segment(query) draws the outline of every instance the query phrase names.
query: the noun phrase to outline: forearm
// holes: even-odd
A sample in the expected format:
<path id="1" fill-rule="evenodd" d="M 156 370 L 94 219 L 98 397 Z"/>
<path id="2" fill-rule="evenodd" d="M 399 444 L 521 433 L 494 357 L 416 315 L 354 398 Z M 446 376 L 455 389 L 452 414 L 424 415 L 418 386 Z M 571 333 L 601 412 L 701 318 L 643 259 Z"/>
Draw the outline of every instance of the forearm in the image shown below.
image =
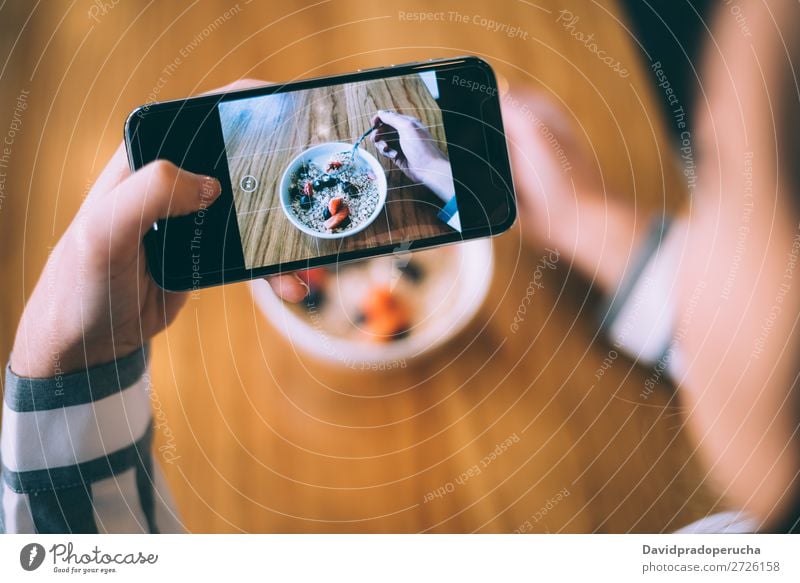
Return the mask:
<path id="1" fill-rule="evenodd" d="M 715 242 L 708 241 L 708 234 L 715 217 L 700 211 L 687 235 L 681 295 L 682 323 L 679 346 L 685 360 L 685 373 L 678 381 L 690 431 L 713 476 L 734 503 L 771 524 L 791 503 L 790 499 L 798 494 L 794 480 L 800 457 L 795 433 L 800 416 L 796 382 L 800 344 L 796 328 L 800 305 L 800 295 L 792 284 L 792 252 L 796 260 L 798 225 L 790 221 L 791 213 L 783 212 L 773 221 L 755 215 L 749 227 L 747 245 L 736 245 L 736 223 L 717 225 Z"/>

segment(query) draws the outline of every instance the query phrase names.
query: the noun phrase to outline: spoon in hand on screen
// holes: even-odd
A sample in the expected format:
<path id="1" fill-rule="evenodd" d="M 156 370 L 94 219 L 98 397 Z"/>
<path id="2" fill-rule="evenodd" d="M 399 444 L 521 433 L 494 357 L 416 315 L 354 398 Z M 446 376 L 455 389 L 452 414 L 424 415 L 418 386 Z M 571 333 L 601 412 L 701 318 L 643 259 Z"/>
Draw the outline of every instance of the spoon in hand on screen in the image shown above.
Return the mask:
<path id="1" fill-rule="evenodd" d="M 357 150 L 360 145 L 369 135 L 371 133 L 378 128 L 380 122 L 378 122 L 363 133 L 356 141 L 351 149 L 349 158 L 337 168 L 332 168 L 327 170 L 328 175 L 335 177 L 342 173 L 347 168 L 354 163 Z"/>

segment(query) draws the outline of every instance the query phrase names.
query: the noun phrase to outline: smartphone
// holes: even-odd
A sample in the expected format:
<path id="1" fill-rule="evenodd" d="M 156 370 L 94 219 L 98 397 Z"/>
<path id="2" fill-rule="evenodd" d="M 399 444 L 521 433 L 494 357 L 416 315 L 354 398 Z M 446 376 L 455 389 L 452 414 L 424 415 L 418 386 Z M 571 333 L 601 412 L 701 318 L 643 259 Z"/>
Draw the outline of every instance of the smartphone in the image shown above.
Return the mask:
<path id="1" fill-rule="evenodd" d="M 223 190 L 215 202 L 190 215 L 157 221 L 144 238 L 148 269 L 158 285 L 169 291 L 182 291 L 385 254 L 410 251 L 503 233 L 516 218 L 515 200 L 496 80 L 490 65 L 478 58 L 470 56 L 369 69 L 347 74 L 144 105 L 131 112 L 125 126 L 125 143 L 133 171 L 156 159 L 166 159 L 187 170 L 218 178 Z"/>

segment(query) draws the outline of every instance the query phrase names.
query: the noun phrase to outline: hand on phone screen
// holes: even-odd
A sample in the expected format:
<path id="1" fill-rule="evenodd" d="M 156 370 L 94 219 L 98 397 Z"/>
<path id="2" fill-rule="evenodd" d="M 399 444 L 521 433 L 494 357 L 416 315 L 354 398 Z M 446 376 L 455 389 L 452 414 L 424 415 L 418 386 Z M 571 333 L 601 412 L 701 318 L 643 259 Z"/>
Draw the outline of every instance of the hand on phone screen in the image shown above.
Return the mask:
<path id="1" fill-rule="evenodd" d="M 446 203 L 455 195 L 451 166 L 446 156 L 439 150 L 434 139 L 426 127 L 416 118 L 394 112 L 381 110 L 372 119 L 372 124 L 378 128 L 372 135 L 372 141 L 379 152 L 394 162 L 401 171 L 412 181 L 422 183 Z"/>

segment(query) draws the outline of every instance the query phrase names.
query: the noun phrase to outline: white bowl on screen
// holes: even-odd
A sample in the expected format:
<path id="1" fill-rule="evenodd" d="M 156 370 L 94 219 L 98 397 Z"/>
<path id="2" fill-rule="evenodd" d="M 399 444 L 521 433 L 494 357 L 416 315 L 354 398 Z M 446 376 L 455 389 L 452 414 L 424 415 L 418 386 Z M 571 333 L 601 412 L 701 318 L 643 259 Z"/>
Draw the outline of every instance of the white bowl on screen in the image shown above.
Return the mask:
<path id="1" fill-rule="evenodd" d="M 371 225 L 381 213 L 385 205 L 387 193 L 387 181 L 384 169 L 374 156 L 362 148 L 358 148 L 356 155 L 357 159 L 354 163 L 365 169 L 369 169 L 374 175 L 378 194 L 378 201 L 374 210 L 363 222 L 356 227 L 336 232 L 323 232 L 310 228 L 297 218 L 291 206 L 290 186 L 292 181 L 292 177 L 300 168 L 303 162 L 311 162 L 323 168 L 334 155 L 352 150 L 353 145 L 339 142 L 328 142 L 311 147 L 296 156 L 288 165 L 283 174 L 279 184 L 279 197 L 282 210 L 292 225 L 304 233 L 319 239 L 341 239 L 359 233 Z"/>

